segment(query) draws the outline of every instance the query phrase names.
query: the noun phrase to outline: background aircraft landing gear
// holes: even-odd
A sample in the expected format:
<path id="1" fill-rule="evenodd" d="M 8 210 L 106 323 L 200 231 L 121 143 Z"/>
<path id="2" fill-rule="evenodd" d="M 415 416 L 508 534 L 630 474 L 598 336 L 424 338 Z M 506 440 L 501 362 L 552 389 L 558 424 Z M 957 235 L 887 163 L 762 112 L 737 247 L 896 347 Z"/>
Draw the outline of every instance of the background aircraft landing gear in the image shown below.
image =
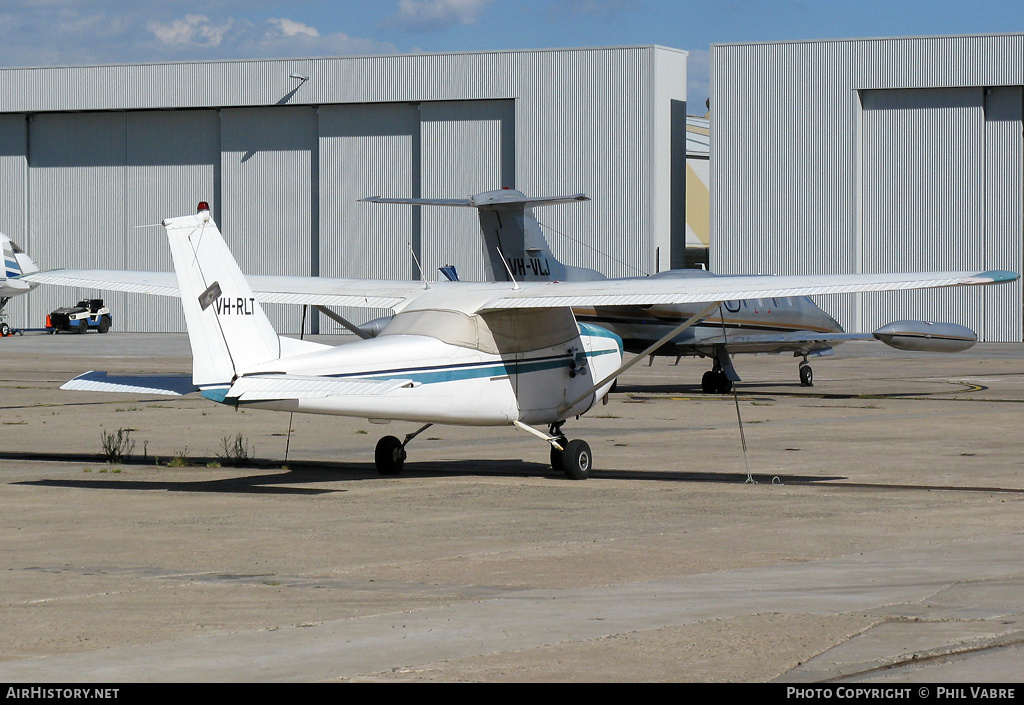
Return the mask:
<path id="1" fill-rule="evenodd" d="M 810 366 L 805 359 L 799 366 L 799 377 L 801 386 L 808 387 L 813 387 L 813 372 Z"/>
<path id="2" fill-rule="evenodd" d="M 723 370 L 710 370 L 704 373 L 701 384 L 703 392 L 709 394 L 726 394 L 732 391 L 732 382 Z"/>

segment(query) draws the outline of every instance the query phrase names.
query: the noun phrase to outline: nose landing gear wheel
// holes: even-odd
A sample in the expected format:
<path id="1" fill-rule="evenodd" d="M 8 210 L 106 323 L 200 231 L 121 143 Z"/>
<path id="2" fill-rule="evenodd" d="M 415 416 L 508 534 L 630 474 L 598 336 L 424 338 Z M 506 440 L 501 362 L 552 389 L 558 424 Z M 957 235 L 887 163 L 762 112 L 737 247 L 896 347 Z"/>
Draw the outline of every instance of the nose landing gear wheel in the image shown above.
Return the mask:
<path id="1" fill-rule="evenodd" d="M 584 440 L 578 440 L 569 441 L 561 457 L 562 470 L 569 479 L 582 480 L 589 477 L 592 461 L 591 451 L 589 446 Z"/>
<path id="2" fill-rule="evenodd" d="M 375 451 L 375 464 L 379 474 L 389 476 L 398 475 L 401 471 L 407 455 L 401 440 L 393 436 L 385 436 L 378 441 Z"/>

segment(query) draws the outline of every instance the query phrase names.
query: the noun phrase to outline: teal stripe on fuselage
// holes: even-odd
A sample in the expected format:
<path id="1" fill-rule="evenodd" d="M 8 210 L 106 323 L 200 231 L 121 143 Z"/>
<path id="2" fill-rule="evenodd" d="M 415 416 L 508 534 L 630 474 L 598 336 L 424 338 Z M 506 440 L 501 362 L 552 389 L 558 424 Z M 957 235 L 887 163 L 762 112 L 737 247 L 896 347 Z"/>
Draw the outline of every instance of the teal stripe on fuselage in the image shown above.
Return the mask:
<path id="1" fill-rule="evenodd" d="M 520 375 L 565 367 L 575 360 L 574 356 L 566 354 L 557 356 L 518 361 L 514 360 L 506 360 L 484 363 L 469 363 L 462 365 L 439 366 L 435 368 L 392 369 L 385 372 L 330 375 L 337 378 L 383 381 L 394 379 L 407 379 L 420 384 L 432 384 L 511 375 Z M 216 387 L 201 390 L 202 396 L 212 401 L 234 405 L 238 403 L 237 398 L 227 397 L 228 387 Z M 587 354 L 588 357 L 596 357 L 618 352 L 614 350 L 599 350 Z"/>
<path id="2" fill-rule="evenodd" d="M 360 378 L 381 381 L 392 379 L 408 379 L 421 384 L 430 384 L 511 375 L 521 375 L 569 366 L 576 358 L 571 355 L 561 355 L 556 357 L 539 358 L 531 360 L 505 360 L 492 363 L 472 363 L 466 366 L 446 366 L 424 370 L 396 369 L 382 373 L 350 375 Z M 613 353 L 613 350 L 599 350 L 588 354 L 589 358 Z M 342 378 L 349 375 L 337 375 Z"/>

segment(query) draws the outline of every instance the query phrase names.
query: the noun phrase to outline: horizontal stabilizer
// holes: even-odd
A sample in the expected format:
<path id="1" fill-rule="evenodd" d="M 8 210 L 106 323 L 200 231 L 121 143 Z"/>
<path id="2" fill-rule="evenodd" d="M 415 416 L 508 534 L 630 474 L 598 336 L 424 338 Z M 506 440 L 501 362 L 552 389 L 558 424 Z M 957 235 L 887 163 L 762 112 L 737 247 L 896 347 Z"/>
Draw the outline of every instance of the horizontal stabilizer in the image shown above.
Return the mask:
<path id="1" fill-rule="evenodd" d="M 476 194 L 463 199 L 421 198 L 392 198 L 376 196 L 359 199 L 365 202 L 388 204 L 398 204 L 420 206 L 474 207 L 480 209 L 515 208 L 519 209 L 589 201 L 589 197 L 584 194 L 578 194 L 567 196 L 539 197 L 531 197 L 512 189 L 502 189 Z"/>
<path id="2" fill-rule="evenodd" d="M 78 376 L 59 387 L 64 390 L 151 394 L 179 396 L 198 391 L 197 387 L 193 384 L 191 375 L 114 376 L 102 371 L 91 371 Z"/>
<path id="3" fill-rule="evenodd" d="M 226 393 L 226 398 L 246 402 L 280 400 L 317 399 L 339 396 L 372 396 L 385 394 L 403 387 L 410 387 L 416 384 L 410 379 L 373 380 L 369 379 L 348 379 L 283 375 L 252 375 L 238 378 Z"/>

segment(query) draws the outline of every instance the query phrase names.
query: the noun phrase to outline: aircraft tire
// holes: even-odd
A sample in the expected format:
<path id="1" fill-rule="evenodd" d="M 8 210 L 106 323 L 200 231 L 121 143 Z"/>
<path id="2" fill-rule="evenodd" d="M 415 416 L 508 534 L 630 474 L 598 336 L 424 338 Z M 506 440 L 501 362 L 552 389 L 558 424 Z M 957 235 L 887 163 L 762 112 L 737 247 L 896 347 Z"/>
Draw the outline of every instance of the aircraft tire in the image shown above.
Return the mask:
<path id="1" fill-rule="evenodd" d="M 717 381 L 715 378 L 715 373 L 709 370 L 704 373 L 701 383 L 702 391 L 707 394 L 717 393 Z"/>
<path id="2" fill-rule="evenodd" d="M 378 441 L 375 451 L 375 464 L 379 474 L 389 476 L 400 474 L 406 458 L 406 453 L 401 441 L 393 436 L 385 436 Z"/>
<path id="3" fill-rule="evenodd" d="M 716 391 L 721 394 L 727 394 L 731 392 L 733 387 L 733 383 L 723 371 L 718 374 L 718 387 Z"/>
<path id="4" fill-rule="evenodd" d="M 0 337 L 6 337 L 10 335 L 11 329 L 7 323 L 0 323 Z"/>
<path id="5" fill-rule="evenodd" d="M 813 387 L 813 371 L 809 365 L 801 365 L 799 369 L 799 373 L 801 386 L 808 387 Z"/>
<path id="6" fill-rule="evenodd" d="M 562 457 L 562 468 L 567 478 L 574 480 L 583 480 L 589 477 L 592 461 L 592 457 L 590 447 L 585 441 L 577 439 L 568 442 Z"/>

